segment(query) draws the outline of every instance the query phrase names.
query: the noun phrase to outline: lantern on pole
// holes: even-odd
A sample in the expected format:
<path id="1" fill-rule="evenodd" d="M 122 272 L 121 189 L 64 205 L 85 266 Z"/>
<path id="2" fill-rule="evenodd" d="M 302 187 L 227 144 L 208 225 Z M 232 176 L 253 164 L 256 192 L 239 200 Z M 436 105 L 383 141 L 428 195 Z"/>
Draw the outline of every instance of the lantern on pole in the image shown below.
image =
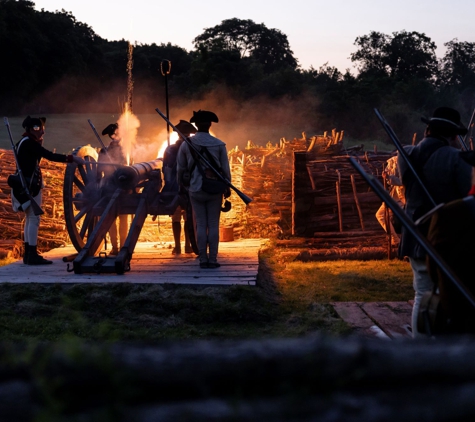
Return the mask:
<path id="1" fill-rule="evenodd" d="M 168 120 L 169 118 L 169 112 L 168 91 L 168 75 L 170 74 L 171 70 L 171 61 L 164 58 L 161 62 L 160 67 L 161 73 L 165 78 L 165 90 L 166 110 L 166 114 Z M 167 124 L 167 142 L 169 146 L 170 144 L 170 126 L 168 122 Z"/>

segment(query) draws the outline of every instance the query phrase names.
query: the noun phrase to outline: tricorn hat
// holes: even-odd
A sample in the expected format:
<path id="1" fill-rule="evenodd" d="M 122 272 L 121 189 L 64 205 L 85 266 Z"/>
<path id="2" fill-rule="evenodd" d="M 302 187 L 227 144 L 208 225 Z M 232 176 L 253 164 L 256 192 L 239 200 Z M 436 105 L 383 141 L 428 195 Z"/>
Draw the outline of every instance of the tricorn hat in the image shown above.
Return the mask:
<path id="1" fill-rule="evenodd" d="M 185 120 L 180 120 L 180 122 L 174 126 L 183 134 L 186 135 L 193 134 L 197 132 L 197 129 L 190 123 Z"/>
<path id="2" fill-rule="evenodd" d="M 46 120 L 46 117 L 34 118 L 27 116 L 24 120 L 22 124 L 23 128 L 28 130 L 34 127 L 34 126 L 38 126 L 44 128 Z"/>
<path id="3" fill-rule="evenodd" d="M 112 124 L 109 124 L 102 132 L 103 137 L 104 136 L 107 135 L 112 136 L 118 128 L 118 124 L 116 123 Z"/>
<path id="4" fill-rule="evenodd" d="M 190 120 L 191 123 L 199 123 L 214 122 L 218 123 L 220 121 L 219 120 L 216 114 L 210 111 L 202 110 L 198 110 L 197 112 L 193 111 L 193 115 Z"/>
<path id="5" fill-rule="evenodd" d="M 456 134 L 461 135 L 465 135 L 468 131 L 466 127 L 462 124 L 460 120 L 460 116 L 459 112 L 454 109 L 447 107 L 438 107 L 434 112 L 432 118 L 426 118 L 422 117 L 421 120 L 425 123 L 435 128 L 448 129 L 453 129 Z"/>

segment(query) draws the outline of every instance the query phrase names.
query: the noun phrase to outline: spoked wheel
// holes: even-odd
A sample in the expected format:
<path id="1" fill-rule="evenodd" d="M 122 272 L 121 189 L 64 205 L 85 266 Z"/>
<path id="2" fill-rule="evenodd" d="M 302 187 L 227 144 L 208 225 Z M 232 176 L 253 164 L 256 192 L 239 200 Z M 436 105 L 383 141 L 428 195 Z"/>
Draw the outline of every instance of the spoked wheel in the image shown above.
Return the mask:
<path id="1" fill-rule="evenodd" d="M 91 234 L 99 218 L 100 217 L 93 214 L 94 205 L 101 199 L 100 190 L 100 181 L 101 177 L 97 171 L 98 154 L 95 149 L 89 146 L 82 146 L 73 151 L 73 155 L 77 155 L 86 161 L 86 165 L 78 165 L 75 163 L 69 163 L 66 168 L 65 173 L 63 191 L 63 201 L 66 226 L 72 243 L 78 252 L 83 248 L 87 241 L 88 236 Z"/>

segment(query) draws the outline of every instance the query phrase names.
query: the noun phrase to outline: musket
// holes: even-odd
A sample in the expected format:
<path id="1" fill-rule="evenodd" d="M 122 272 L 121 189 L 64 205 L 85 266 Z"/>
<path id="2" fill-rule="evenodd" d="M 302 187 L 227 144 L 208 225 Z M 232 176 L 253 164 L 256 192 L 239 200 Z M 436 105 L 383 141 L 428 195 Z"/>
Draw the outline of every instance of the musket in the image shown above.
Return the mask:
<path id="1" fill-rule="evenodd" d="M 24 176 L 19 164 L 17 154 L 12 135 L 9 122 L 7 117 L 4 117 L 4 122 L 8 132 L 13 152 L 17 170 L 18 175 L 19 175 L 23 191 L 30 201 L 31 206 L 35 215 L 40 215 L 44 214 L 44 212 L 34 199 L 29 190 Z"/>
<path id="2" fill-rule="evenodd" d="M 386 228 L 388 247 L 388 259 L 391 259 L 391 244 L 392 240 L 391 225 L 390 218 L 389 209 L 386 205 L 384 208 L 384 216 Z M 387 182 L 385 177 L 383 177 L 383 187 L 386 192 L 387 190 Z M 385 171 L 384 164 L 383 165 L 383 172 Z"/>
<path id="3" fill-rule="evenodd" d="M 464 137 L 464 144 L 467 139 L 467 137 L 472 125 L 473 125 L 475 117 L 475 109 L 474 107 L 470 121 L 467 127 L 468 130 L 466 135 Z M 468 150 L 468 148 L 465 149 Z"/>
<path id="4" fill-rule="evenodd" d="M 464 151 L 468 151 L 469 150 L 468 147 L 465 142 L 464 138 L 460 135 L 458 135 L 458 140 L 462 150 Z"/>
<path id="5" fill-rule="evenodd" d="M 191 141 L 189 138 L 184 136 L 169 120 L 157 107 L 156 112 L 164 119 L 181 138 L 185 140 L 189 147 L 193 149 L 193 150 L 207 167 L 211 169 L 216 176 L 230 188 L 235 191 L 237 195 L 241 198 L 246 205 L 252 202 L 252 198 L 251 198 L 242 192 L 237 188 L 215 168 L 211 164 Z"/>
<path id="6" fill-rule="evenodd" d="M 408 217 L 404 211 L 388 193 L 381 184 L 373 175 L 367 174 L 358 162 L 350 156 L 349 160 L 352 165 L 361 175 L 383 202 L 392 210 L 394 214 L 411 234 L 420 244 L 427 254 L 433 259 L 436 264 L 446 276 L 475 309 L 475 298 L 459 278 L 447 264 L 436 250 L 423 235 L 419 231 L 416 224 Z"/>
<path id="7" fill-rule="evenodd" d="M 409 157 L 393 130 L 377 108 L 374 109 L 376 115 L 382 124 L 387 133 L 397 149 L 399 153 L 403 158 L 409 168 L 418 182 L 420 186 L 423 190 L 427 197 L 434 207 L 437 205 L 433 198 L 419 176 L 419 175 L 413 166 Z"/>
<path id="8" fill-rule="evenodd" d="M 100 137 L 94 125 L 90 119 L 88 119 L 88 122 L 92 129 L 97 139 L 101 145 L 103 150 L 111 163 L 112 163 L 112 160 L 108 152 L 107 148 Z"/>

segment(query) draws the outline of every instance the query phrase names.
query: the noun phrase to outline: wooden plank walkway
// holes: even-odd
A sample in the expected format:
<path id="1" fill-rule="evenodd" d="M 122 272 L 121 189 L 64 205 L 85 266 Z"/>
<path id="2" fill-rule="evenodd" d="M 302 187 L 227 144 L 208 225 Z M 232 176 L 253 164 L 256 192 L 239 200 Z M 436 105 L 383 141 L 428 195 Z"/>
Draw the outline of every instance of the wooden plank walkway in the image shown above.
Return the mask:
<path id="1" fill-rule="evenodd" d="M 44 257 L 53 261 L 53 265 L 37 266 L 28 266 L 19 261 L 0 268 L 0 283 L 109 283 L 126 282 L 144 284 L 159 284 L 163 283 L 209 285 L 255 285 L 258 271 L 258 254 L 262 245 L 266 243 L 266 239 L 241 239 L 230 242 L 220 242 L 218 259 L 222 267 L 215 269 L 200 269 L 196 255 L 192 254 L 184 254 L 177 256 L 171 254 L 171 242 L 146 242 L 138 243 L 131 262 L 131 270 L 122 275 L 112 274 L 76 274 L 72 272 L 68 272 L 68 264 L 63 262 L 62 258 L 76 252 L 73 246 L 54 249 L 43 254 Z M 69 266 L 72 270 L 72 262 Z"/>
<path id="2" fill-rule="evenodd" d="M 368 337 L 376 337 L 386 339 L 412 338 L 411 328 L 412 301 L 407 302 L 336 302 L 332 304 L 335 310 L 340 317 L 353 328 L 355 333 L 361 335 Z"/>

